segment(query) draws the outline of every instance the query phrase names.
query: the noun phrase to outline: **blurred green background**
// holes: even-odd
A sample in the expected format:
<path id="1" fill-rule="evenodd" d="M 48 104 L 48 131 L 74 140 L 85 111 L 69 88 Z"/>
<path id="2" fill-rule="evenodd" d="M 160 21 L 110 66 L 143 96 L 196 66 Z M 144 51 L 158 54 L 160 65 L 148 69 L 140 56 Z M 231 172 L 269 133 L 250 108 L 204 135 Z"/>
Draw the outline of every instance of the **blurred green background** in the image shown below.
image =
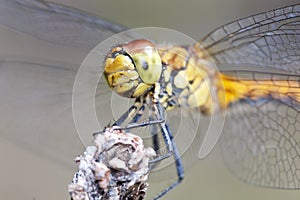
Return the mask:
<path id="1" fill-rule="evenodd" d="M 207 0 L 191 1 L 175 0 L 171 1 L 155 0 L 148 1 L 138 0 L 130 1 L 126 0 L 120 1 L 113 0 L 109 1 L 84 0 L 56 0 L 56 2 L 86 11 L 130 28 L 149 26 L 155 26 L 168 28 L 176 30 L 186 34 L 197 40 L 215 28 L 236 19 L 267 10 L 293 4 L 300 1 L 284 0 Z M 67 191 L 67 186 L 70 182 L 77 166 L 74 163 L 74 168 L 67 168 L 30 151 L 22 148 L 6 140 L 0 139 L 0 156 L 6 160 L 0 165 L 1 172 L 0 177 L 1 181 L 0 194 L 0 199 L 69 199 Z M 248 200 L 257 199 L 262 200 L 299 199 L 300 191 L 291 191 L 260 188 L 241 182 L 229 173 L 222 161 L 217 148 L 206 158 L 200 161 L 191 169 L 186 172 L 186 178 L 182 184 L 162 199 L 178 199 L 233 200 L 241 199 Z M 30 174 L 34 168 L 35 175 L 28 178 L 25 174 Z M 19 166 L 20 167 L 12 170 L 11 165 Z M 12 180 L 3 181 L 10 177 Z M 29 163 L 39 167 L 37 169 Z"/>

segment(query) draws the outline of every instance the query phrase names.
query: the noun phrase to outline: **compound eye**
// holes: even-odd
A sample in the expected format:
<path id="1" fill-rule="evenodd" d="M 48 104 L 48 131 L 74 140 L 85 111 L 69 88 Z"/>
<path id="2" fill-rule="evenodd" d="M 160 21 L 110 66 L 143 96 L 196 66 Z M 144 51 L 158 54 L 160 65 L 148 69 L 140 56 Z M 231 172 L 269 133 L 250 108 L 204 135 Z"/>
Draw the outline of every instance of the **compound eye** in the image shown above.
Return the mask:
<path id="1" fill-rule="evenodd" d="M 144 83 L 151 84 L 152 84 L 156 83 L 159 79 L 161 75 L 162 69 L 162 62 L 159 54 L 157 50 L 153 44 L 150 41 L 146 40 L 135 40 L 123 46 L 124 50 L 130 54 L 133 61 L 141 79 L 142 79 Z"/>

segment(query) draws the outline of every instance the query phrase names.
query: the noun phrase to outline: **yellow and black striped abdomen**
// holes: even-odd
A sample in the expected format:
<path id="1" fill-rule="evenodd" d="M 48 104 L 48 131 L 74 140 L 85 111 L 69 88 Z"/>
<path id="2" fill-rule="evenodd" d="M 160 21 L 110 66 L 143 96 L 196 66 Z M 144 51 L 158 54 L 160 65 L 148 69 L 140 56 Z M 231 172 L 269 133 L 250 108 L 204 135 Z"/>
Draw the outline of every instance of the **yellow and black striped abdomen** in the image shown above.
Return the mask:
<path id="1" fill-rule="evenodd" d="M 220 77 L 219 88 L 225 88 L 218 90 L 218 95 L 220 102 L 221 106 L 223 109 L 227 108 L 231 104 L 243 99 L 247 98 L 253 100 L 258 100 L 262 98 L 266 98 L 271 97 L 278 100 L 285 102 L 288 104 L 300 104 L 300 82 L 299 77 L 291 75 L 281 75 L 277 77 L 276 74 L 269 74 L 269 78 L 258 78 L 248 79 L 238 78 L 221 74 Z"/>

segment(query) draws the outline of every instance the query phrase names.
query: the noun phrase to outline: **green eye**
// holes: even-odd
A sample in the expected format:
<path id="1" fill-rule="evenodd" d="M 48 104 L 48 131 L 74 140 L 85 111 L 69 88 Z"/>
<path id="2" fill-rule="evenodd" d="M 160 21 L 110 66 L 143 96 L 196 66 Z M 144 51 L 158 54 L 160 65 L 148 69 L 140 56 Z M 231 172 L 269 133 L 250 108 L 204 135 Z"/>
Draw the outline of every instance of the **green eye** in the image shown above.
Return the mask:
<path id="1" fill-rule="evenodd" d="M 143 81 L 144 82 L 148 84 L 152 84 L 156 83 L 159 79 L 161 75 L 162 71 L 162 62 L 160 56 L 157 51 L 157 50 L 153 48 L 147 50 L 136 54 L 131 58 L 134 60 L 136 68 L 140 76 L 140 77 Z"/>

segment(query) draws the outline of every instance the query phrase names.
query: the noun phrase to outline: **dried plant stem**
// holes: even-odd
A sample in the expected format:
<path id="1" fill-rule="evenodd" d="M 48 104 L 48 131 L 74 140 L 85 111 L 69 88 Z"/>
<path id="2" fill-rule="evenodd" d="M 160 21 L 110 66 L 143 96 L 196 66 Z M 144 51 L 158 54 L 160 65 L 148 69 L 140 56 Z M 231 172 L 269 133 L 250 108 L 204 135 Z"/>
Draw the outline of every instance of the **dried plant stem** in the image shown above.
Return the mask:
<path id="1" fill-rule="evenodd" d="M 142 139 L 136 135 L 128 133 L 118 127 L 107 127 L 104 132 L 95 134 L 94 146 L 87 147 L 83 156 L 77 156 L 76 161 L 79 165 L 79 170 L 75 174 L 71 184 L 69 186 L 69 192 L 72 200 L 115 200 L 119 199 L 142 200 L 145 196 L 148 184 L 146 181 L 149 173 L 149 159 L 155 156 L 155 151 L 151 148 L 145 148 Z"/>

